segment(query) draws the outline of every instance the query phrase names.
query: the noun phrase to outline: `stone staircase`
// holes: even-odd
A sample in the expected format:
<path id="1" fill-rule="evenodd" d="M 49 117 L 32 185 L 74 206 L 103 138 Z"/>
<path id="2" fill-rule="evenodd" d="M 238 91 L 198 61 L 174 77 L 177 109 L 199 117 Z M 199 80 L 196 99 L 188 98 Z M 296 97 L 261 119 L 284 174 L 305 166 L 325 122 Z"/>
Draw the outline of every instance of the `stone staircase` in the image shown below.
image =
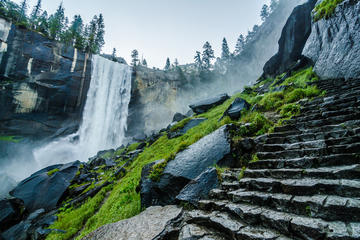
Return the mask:
<path id="1" fill-rule="evenodd" d="M 340 240 L 360 239 L 360 79 L 351 81 L 337 80 L 324 80 L 317 82 L 318 87 L 327 91 L 326 97 L 318 98 L 303 104 L 301 114 L 293 119 L 287 121 L 286 125 L 276 128 L 273 133 L 264 138 L 257 151 L 258 161 L 249 163 L 248 170 L 232 169 L 223 173 L 223 181 L 220 189 L 213 190 L 210 195 L 210 200 L 200 200 L 198 209 L 186 212 L 182 221 L 178 225 L 178 234 L 168 235 L 168 239 L 239 239 L 251 240 L 270 239 L 329 239 Z"/>

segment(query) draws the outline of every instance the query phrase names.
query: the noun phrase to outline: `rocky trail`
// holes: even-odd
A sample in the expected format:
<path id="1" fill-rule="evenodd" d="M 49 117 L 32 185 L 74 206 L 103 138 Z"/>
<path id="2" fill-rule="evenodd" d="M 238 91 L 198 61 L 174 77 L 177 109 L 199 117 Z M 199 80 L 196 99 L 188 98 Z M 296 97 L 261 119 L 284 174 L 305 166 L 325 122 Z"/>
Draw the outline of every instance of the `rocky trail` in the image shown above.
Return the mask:
<path id="1" fill-rule="evenodd" d="M 223 181 L 220 188 L 211 191 L 209 200 L 200 200 L 196 209 L 184 212 L 182 217 L 175 219 L 157 239 L 249 239 L 253 240 L 268 239 L 332 239 L 336 240 L 351 239 L 360 239 L 360 79 L 354 80 L 322 80 L 317 82 L 318 87 L 327 91 L 327 95 L 302 104 L 302 110 L 300 115 L 287 121 L 285 125 L 275 128 L 274 133 L 262 137 L 261 142 L 257 147 L 257 160 L 251 162 L 246 170 L 238 169 L 229 169 L 222 174 Z"/>

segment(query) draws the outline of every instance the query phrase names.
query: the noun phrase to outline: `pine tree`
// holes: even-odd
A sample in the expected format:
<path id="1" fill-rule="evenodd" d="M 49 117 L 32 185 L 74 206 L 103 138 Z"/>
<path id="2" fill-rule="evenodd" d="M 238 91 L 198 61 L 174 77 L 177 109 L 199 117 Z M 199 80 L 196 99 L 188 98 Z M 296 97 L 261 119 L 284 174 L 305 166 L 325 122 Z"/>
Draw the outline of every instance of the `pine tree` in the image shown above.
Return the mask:
<path id="1" fill-rule="evenodd" d="M 203 47 L 202 59 L 203 65 L 206 70 L 209 70 L 211 66 L 211 60 L 215 58 L 213 49 L 212 48 L 209 42 L 206 42 Z"/>
<path id="2" fill-rule="evenodd" d="M 62 32 L 63 32 L 65 23 L 65 16 L 64 12 L 63 3 L 61 2 L 55 14 L 51 15 L 49 19 L 49 34 L 52 39 L 59 40 Z"/>
<path id="3" fill-rule="evenodd" d="M 30 16 L 31 26 L 34 29 L 36 29 L 36 27 L 39 23 L 39 20 L 40 16 L 42 9 L 41 11 L 41 6 L 42 0 L 38 0 L 37 4 L 34 7 Z"/>
<path id="4" fill-rule="evenodd" d="M 264 21 L 268 18 L 270 13 L 269 14 L 269 9 L 268 5 L 264 4 L 263 6 L 260 14 L 262 21 Z"/>
<path id="5" fill-rule="evenodd" d="M 83 21 L 80 15 L 75 15 L 70 25 L 69 30 L 71 37 L 71 41 L 74 47 L 80 50 L 84 50 L 85 48 L 85 47 L 84 26 Z"/>
<path id="6" fill-rule="evenodd" d="M 170 60 L 171 59 L 167 58 L 165 67 L 164 68 L 165 72 L 166 71 L 170 70 L 171 62 L 170 64 Z"/>
<path id="7" fill-rule="evenodd" d="M 174 61 L 174 66 L 177 68 L 179 65 L 178 59 L 176 57 Z"/>
<path id="8" fill-rule="evenodd" d="M 142 61 L 142 65 L 146 67 L 148 66 L 146 59 L 143 59 Z"/>
<path id="9" fill-rule="evenodd" d="M 243 35 L 241 33 L 237 41 L 235 48 L 234 55 L 236 56 L 240 54 L 241 54 L 242 50 L 243 51 L 245 44 L 245 39 Z"/>
<path id="10" fill-rule="evenodd" d="M 28 7 L 27 0 L 23 0 L 21 4 L 20 5 L 20 15 L 18 21 L 18 22 L 22 23 L 20 22 L 26 22 L 27 18 L 26 16 Z"/>
<path id="11" fill-rule="evenodd" d="M 132 66 L 135 66 L 133 67 L 137 66 L 137 64 L 139 60 L 139 54 L 137 50 L 135 49 L 134 49 L 131 54 L 132 62 Z"/>
<path id="12" fill-rule="evenodd" d="M 113 61 L 117 62 L 117 58 L 116 53 L 117 52 L 116 48 L 113 48 L 113 51 L 111 56 L 112 60 Z"/>
<path id="13" fill-rule="evenodd" d="M 47 11 L 44 11 L 41 15 L 38 20 L 38 26 L 37 24 L 36 30 L 42 33 L 46 36 L 49 36 L 49 27 L 48 16 Z"/>
<path id="14" fill-rule="evenodd" d="M 224 36 L 222 44 L 222 51 L 221 58 L 225 60 L 229 59 L 230 57 L 230 52 L 226 38 Z"/>
<path id="15" fill-rule="evenodd" d="M 194 58 L 196 67 L 199 69 L 201 69 L 203 64 L 201 57 L 201 53 L 198 51 L 196 51 L 196 54 Z"/>
<path id="16" fill-rule="evenodd" d="M 91 21 L 88 27 L 87 32 L 88 30 L 87 39 L 87 43 L 86 50 L 90 52 L 95 53 L 97 52 L 96 41 L 97 31 L 97 27 L 98 17 L 95 15 Z"/>
<path id="17" fill-rule="evenodd" d="M 105 28 L 104 19 L 102 14 L 99 14 L 99 16 L 97 20 L 97 30 L 95 40 L 95 53 L 100 53 L 102 48 L 103 47 L 105 43 L 104 38 L 105 32 Z"/>

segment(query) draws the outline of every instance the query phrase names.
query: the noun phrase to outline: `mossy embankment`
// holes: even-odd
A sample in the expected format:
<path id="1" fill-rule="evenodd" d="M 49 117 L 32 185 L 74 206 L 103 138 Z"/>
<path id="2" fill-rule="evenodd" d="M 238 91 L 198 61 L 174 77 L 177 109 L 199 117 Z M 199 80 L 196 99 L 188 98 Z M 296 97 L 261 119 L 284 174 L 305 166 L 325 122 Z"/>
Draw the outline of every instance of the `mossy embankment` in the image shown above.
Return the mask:
<path id="1" fill-rule="evenodd" d="M 334 13 L 337 6 L 345 0 L 325 0 L 315 7 L 315 10 L 314 21 L 318 21 L 321 19 L 327 19 L 331 17 Z"/>
<path id="2" fill-rule="evenodd" d="M 315 87 L 307 84 L 318 79 L 311 68 L 298 71 L 281 83 L 281 76 L 275 79 L 266 79 L 259 82 L 254 87 L 248 87 L 241 93 L 235 95 L 221 105 L 216 107 L 205 113 L 194 117 L 208 119 L 181 136 L 170 140 L 165 132 L 152 144 L 148 143 L 144 149 L 126 169 L 126 175 L 119 180 L 111 179 L 113 183 L 102 190 L 77 208 L 73 207 L 63 208 L 58 215 L 58 221 L 49 228 L 65 230 L 66 234 L 54 233 L 49 235 L 46 239 L 69 239 L 75 237 L 80 239 L 94 230 L 106 224 L 129 218 L 141 212 L 140 195 L 137 190 L 141 177 L 142 168 L 148 164 L 161 159 L 166 159 L 162 164 L 155 165 L 150 177 L 155 181 L 159 179 L 166 164 L 174 158 L 176 154 L 222 126 L 231 123 L 238 125 L 238 130 L 234 135 L 234 141 L 247 137 L 251 137 L 268 133 L 276 126 L 300 112 L 299 100 L 306 98 L 313 98 L 323 93 Z M 251 109 L 242 113 L 242 117 L 234 122 L 228 116 L 219 121 L 225 111 L 236 97 L 243 98 L 252 105 Z M 185 119 L 174 126 L 170 131 L 175 131 L 183 127 L 190 119 Z M 137 149 L 137 144 L 120 151 L 127 151 Z M 268 90 L 265 94 L 258 93 L 265 85 Z M 123 159 L 118 159 L 119 164 Z"/>

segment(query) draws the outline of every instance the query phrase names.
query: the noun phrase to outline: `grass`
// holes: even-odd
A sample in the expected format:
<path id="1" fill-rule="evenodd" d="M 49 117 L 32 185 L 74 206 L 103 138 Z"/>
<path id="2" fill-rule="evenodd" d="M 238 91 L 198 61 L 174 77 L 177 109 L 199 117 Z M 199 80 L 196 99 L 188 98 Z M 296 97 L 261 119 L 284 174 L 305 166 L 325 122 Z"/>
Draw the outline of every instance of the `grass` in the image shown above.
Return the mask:
<path id="1" fill-rule="evenodd" d="M 48 173 L 47 171 L 47 174 L 49 177 L 56 173 L 56 172 L 61 171 L 57 168 L 52 170 L 51 169 Z"/>
<path id="2" fill-rule="evenodd" d="M 206 118 L 206 120 L 183 135 L 169 140 L 166 134 L 162 136 L 154 143 L 150 146 L 146 147 L 142 153 L 134 160 L 130 166 L 126 167 L 127 174 L 121 179 L 115 181 L 111 189 L 104 189 L 77 209 L 65 210 L 58 215 L 60 219 L 49 228 L 65 230 L 67 234 L 52 234 L 46 239 L 60 239 L 58 240 L 73 238 L 81 229 L 81 233 L 75 239 L 80 239 L 103 225 L 129 218 L 141 212 L 140 194 L 136 191 L 140 181 L 142 168 L 146 165 L 153 162 L 164 159 L 162 163 L 154 166 L 150 177 L 155 181 L 160 178 L 167 163 L 173 159 L 178 152 L 182 151 L 205 136 L 213 132 L 225 124 L 233 123 L 239 125 L 246 123 L 251 123 L 240 128 L 234 139 L 240 140 L 245 136 L 251 136 L 260 135 L 271 131 L 275 123 L 266 118 L 264 112 L 269 111 L 277 111 L 285 117 L 298 113 L 297 105 L 293 102 L 299 100 L 304 97 L 313 97 L 321 92 L 314 87 L 304 87 L 300 92 L 297 87 L 293 86 L 281 92 L 273 93 L 268 93 L 262 96 L 258 96 L 255 92 L 247 88 L 246 93 L 237 94 L 223 104 L 214 108 L 203 114 L 198 115 L 197 117 Z M 256 103 L 262 105 L 262 110 L 254 112 L 248 111 L 243 112 L 241 119 L 234 121 L 227 116 L 219 122 L 220 118 L 236 97 L 241 97 L 253 105 Z M 304 81 L 311 81 L 312 77 L 308 77 L 310 70 L 308 70 L 292 78 L 293 85 L 300 84 Z M 172 130 L 176 131 L 187 123 L 190 119 L 185 119 L 174 126 Z M 136 149 L 138 145 L 130 145 L 126 151 Z M 106 192 L 110 191 L 109 196 L 101 206 L 101 203 L 105 199 Z M 257 158 L 255 154 L 252 161 L 256 161 Z M 307 78 L 302 75 L 308 74 Z"/>
<path id="3" fill-rule="evenodd" d="M 11 142 L 15 143 L 19 143 L 22 139 L 21 137 L 13 136 L 0 136 L 0 141 Z"/>
<path id="4" fill-rule="evenodd" d="M 335 11 L 335 10 L 338 5 L 339 4 L 345 0 L 325 0 L 315 7 L 315 10 L 314 21 L 318 21 L 322 19 L 328 19 L 332 16 Z"/>

